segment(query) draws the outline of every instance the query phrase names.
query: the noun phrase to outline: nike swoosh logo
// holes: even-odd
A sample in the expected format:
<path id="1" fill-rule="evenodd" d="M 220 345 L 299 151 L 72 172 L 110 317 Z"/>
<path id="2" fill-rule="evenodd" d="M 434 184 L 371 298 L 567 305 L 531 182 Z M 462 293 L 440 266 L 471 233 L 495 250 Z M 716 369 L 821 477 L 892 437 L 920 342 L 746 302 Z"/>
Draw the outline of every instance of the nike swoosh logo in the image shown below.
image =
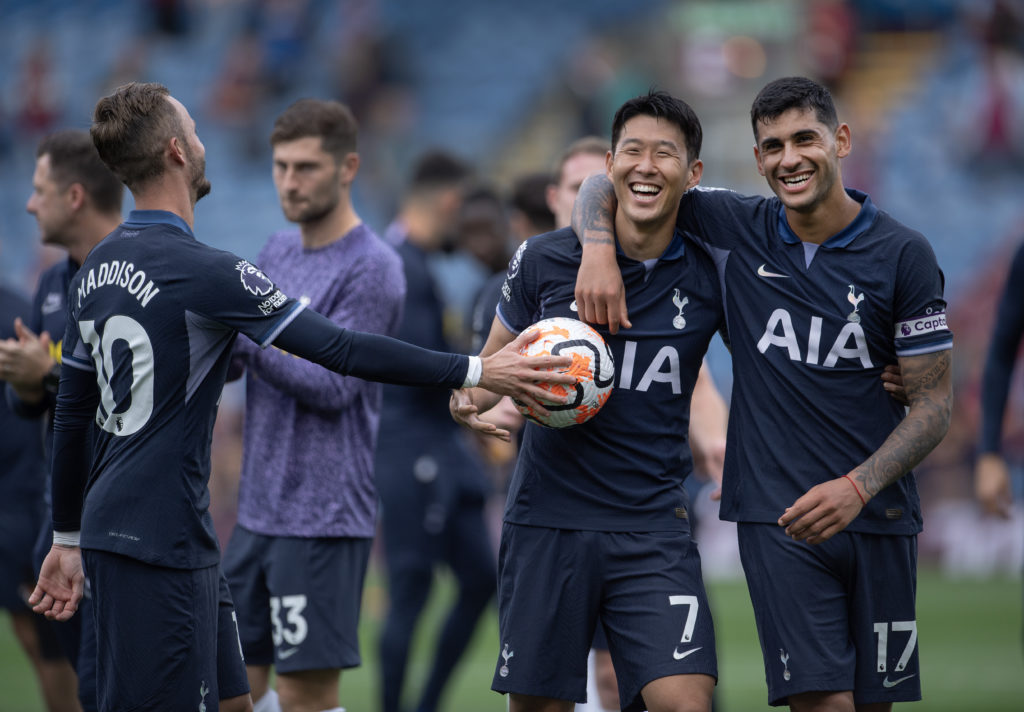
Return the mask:
<path id="1" fill-rule="evenodd" d="M 673 658 L 676 660 L 681 660 L 690 655 L 702 649 L 702 646 L 698 646 L 700 647 L 693 648 L 687 651 L 680 653 L 677 647 L 673 653 Z"/>
<path id="2" fill-rule="evenodd" d="M 286 659 L 298 652 L 299 648 L 298 647 L 294 647 L 286 650 L 281 650 L 278 654 L 278 658 L 282 660 Z"/>
<path id="3" fill-rule="evenodd" d="M 903 682 L 916 676 L 912 674 L 901 678 L 895 679 L 897 680 L 890 681 L 887 676 L 883 680 L 882 684 L 884 688 L 891 688 Z"/>
<path id="4" fill-rule="evenodd" d="M 573 300 L 569 307 L 571 311 L 576 312 L 578 312 L 578 309 L 576 300 Z"/>
<path id="5" fill-rule="evenodd" d="M 789 278 L 789 275 L 782 274 L 770 272 L 766 270 L 766 264 L 762 264 L 757 270 L 757 274 L 761 277 L 768 278 Z"/>
<path id="6" fill-rule="evenodd" d="M 41 306 L 41 312 L 46 315 L 59 311 L 62 307 L 60 295 L 55 293 L 49 293 Z"/>

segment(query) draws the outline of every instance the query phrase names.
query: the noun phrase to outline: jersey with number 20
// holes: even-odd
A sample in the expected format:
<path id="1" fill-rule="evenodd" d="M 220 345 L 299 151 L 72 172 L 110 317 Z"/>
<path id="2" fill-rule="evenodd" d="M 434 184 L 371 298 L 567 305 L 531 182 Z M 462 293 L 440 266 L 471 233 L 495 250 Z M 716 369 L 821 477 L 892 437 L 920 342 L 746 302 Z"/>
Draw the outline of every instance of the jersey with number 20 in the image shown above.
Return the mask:
<path id="1" fill-rule="evenodd" d="M 133 211 L 130 217 L 93 250 L 71 283 L 63 355 L 64 370 L 58 407 L 80 415 L 86 410 L 92 413 L 96 436 L 81 515 L 81 546 L 118 553 L 158 565 L 177 568 L 197 568 L 216 564 L 220 556 L 208 508 L 210 447 L 215 416 L 236 331 L 265 346 L 300 312 L 304 305 L 283 295 L 261 271 L 241 258 L 197 242 L 185 221 L 164 211 Z M 54 528 L 76 529 L 75 495 L 55 492 Z M 55 467 L 74 468 L 73 452 L 55 452 Z M 58 416 L 57 435 L 64 426 Z"/>

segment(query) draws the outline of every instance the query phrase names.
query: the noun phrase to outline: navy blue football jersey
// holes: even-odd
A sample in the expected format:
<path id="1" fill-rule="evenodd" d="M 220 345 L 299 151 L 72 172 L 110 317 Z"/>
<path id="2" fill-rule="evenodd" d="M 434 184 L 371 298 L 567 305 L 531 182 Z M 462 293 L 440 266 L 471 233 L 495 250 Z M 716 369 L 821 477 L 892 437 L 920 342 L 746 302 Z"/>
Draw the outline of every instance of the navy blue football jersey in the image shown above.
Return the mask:
<path id="1" fill-rule="evenodd" d="M 263 345 L 269 344 L 303 306 L 283 295 L 261 271 L 242 259 L 197 242 L 184 220 L 163 211 L 133 211 L 128 220 L 92 250 L 70 285 L 67 327 L 63 342 L 62 380 L 56 419 L 54 515 L 55 529 L 76 529 L 73 509 L 64 508 L 66 492 L 60 485 L 62 470 L 79 467 L 62 436 L 68 413 L 90 412 L 96 433 L 81 523 L 81 546 L 119 553 L 162 566 L 190 568 L 214 565 L 220 557 L 208 507 L 209 451 L 216 411 L 237 330 Z"/>
<path id="2" fill-rule="evenodd" d="M 614 389 L 600 412 L 585 424 L 555 430 L 527 422 L 504 517 L 510 523 L 569 529 L 642 532 L 688 529 L 687 497 L 682 483 L 693 469 L 688 440 L 689 409 L 692 390 L 709 341 L 722 322 L 721 297 L 714 266 L 706 253 L 677 233 L 660 259 L 641 263 L 618 253 L 633 327 L 614 336 L 602 331 L 615 359 Z M 542 318 L 576 317 L 574 288 L 582 250 L 571 228 L 533 237 L 521 245 L 511 262 L 496 313 L 507 328 L 517 334 Z"/>
<path id="3" fill-rule="evenodd" d="M 34 519 L 37 527 L 42 515 L 44 476 L 44 465 L 41 429 L 38 421 L 15 416 L 5 402 L 0 402 L 0 462 L 4 463 L 0 469 L 0 502 L 3 508 L 3 516 L 13 519 L 18 516 Z M 18 316 L 27 323 L 30 317 L 29 302 L 19 294 L 0 285 L 0 339 L 16 339 L 13 322 Z M 0 378 L 0 388 L 7 385 Z"/>
<path id="4" fill-rule="evenodd" d="M 216 410 L 237 332 L 264 346 L 271 344 L 344 374 L 386 382 L 461 386 L 468 370 L 467 357 L 429 351 L 382 336 L 345 330 L 281 292 L 261 270 L 241 258 L 199 243 L 181 217 L 162 211 L 133 211 L 126 221 L 94 248 L 70 284 L 67 326 L 63 343 L 63 367 L 56 411 L 53 468 L 53 521 L 56 531 L 81 531 L 81 547 L 111 551 L 165 567 L 196 568 L 216 564 L 220 555 L 209 512 L 210 445 Z M 86 437 L 91 427 L 97 435 L 91 460 Z"/>
<path id="5" fill-rule="evenodd" d="M 875 207 L 864 193 L 848 191 L 862 206 L 857 219 L 819 246 L 801 241 L 789 228 L 781 202 L 776 198 L 742 196 L 732 191 L 696 188 L 683 197 L 678 226 L 708 243 L 722 280 L 727 329 L 731 345 L 734 379 L 730 412 L 721 517 L 733 521 L 776 522 L 788 506 L 815 485 L 849 472 L 876 451 L 905 415 L 905 408 L 888 395 L 879 379 L 882 369 L 900 358 L 952 348 L 952 335 L 946 324 L 943 278 L 928 240 Z M 921 529 L 920 504 L 914 474 L 910 473 L 875 496 L 848 529 L 852 531 L 909 534 Z"/>

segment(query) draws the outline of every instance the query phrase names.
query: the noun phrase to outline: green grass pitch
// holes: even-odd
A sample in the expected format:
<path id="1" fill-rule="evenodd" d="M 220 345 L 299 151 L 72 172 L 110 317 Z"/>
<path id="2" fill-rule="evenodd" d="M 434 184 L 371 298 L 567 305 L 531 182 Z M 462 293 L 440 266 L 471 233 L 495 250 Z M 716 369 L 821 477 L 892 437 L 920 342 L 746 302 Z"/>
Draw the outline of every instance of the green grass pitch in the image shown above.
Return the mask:
<path id="1" fill-rule="evenodd" d="M 924 697 L 922 703 L 899 705 L 895 708 L 928 712 L 1018 712 L 1024 709 L 1024 660 L 1022 656 L 1022 596 L 1020 579 L 949 580 L 927 569 L 919 576 L 918 617 Z M 721 676 L 717 696 L 718 712 L 752 712 L 766 710 L 763 670 L 749 601 L 743 581 L 711 581 L 708 588 L 717 626 Z M 486 614 L 450 688 L 444 709 L 454 712 L 503 712 L 506 700 L 488 689 L 498 649 L 494 607 Z M 343 674 L 341 702 L 349 712 L 376 712 L 376 634 L 387 600 L 376 568 L 368 576 L 362 627 L 364 666 Z M 43 710 L 32 673 L 12 635 L 6 614 L 0 614 L 0 709 L 4 712 L 39 712 Z M 430 646 L 451 591 L 451 581 L 441 576 L 417 636 L 409 671 L 411 690 L 417 690 L 429 668 Z"/>

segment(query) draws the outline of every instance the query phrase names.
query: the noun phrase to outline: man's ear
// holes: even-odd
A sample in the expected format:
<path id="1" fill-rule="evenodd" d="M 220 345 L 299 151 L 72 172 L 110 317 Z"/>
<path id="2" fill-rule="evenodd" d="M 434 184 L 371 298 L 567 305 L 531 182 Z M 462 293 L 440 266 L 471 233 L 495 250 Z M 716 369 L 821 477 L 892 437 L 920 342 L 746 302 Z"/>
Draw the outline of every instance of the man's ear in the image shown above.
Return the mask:
<path id="1" fill-rule="evenodd" d="M 758 146 L 756 144 L 753 146 L 753 150 L 758 171 L 761 176 L 765 176 L 765 173 L 761 156 Z"/>
<path id="2" fill-rule="evenodd" d="M 341 163 L 340 170 L 341 179 L 343 185 L 350 185 L 355 179 L 360 163 L 360 155 L 354 151 L 346 154 Z"/>
<path id="3" fill-rule="evenodd" d="M 835 136 L 837 155 L 840 159 L 846 157 L 852 151 L 852 140 L 850 126 L 845 123 L 841 123 L 836 131 Z"/>
<path id="4" fill-rule="evenodd" d="M 177 136 L 172 136 L 167 145 L 166 154 L 172 161 L 180 164 L 183 166 L 187 163 L 183 144 Z"/>
<path id="5" fill-rule="evenodd" d="M 686 189 L 688 190 L 698 184 L 702 178 L 703 168 L 703 163 L 699 158 L 691 163 L 688 168 L 688 175 L 686 183 Z"/>
<path id="6" fill-rule="evenodd" d="M 67 195 L 70 206 L 73 210 L 80 210 L 85 205 L 86 197 L 85 189 L 81 183 L 72 183 L 67 190 Z"/>

